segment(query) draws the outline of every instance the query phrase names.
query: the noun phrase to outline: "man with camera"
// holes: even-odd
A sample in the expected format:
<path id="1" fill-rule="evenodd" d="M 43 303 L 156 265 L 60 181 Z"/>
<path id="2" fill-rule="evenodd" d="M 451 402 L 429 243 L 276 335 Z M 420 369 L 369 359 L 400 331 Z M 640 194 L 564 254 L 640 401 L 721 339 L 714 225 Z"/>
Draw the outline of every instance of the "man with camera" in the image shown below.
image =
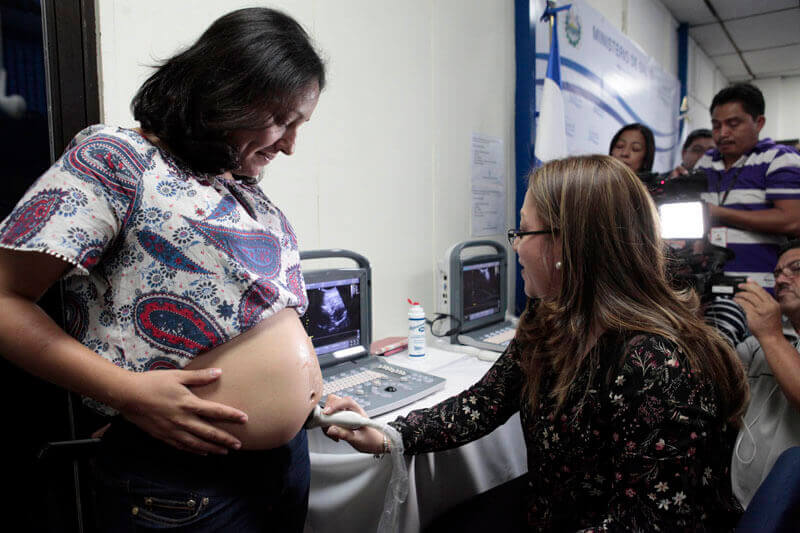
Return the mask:
<path id="1" fill-rule="evenodd" d="M 788 147 L 776 144 L 769 138 L 759 140 L 759 134 L 765 123 L 763 94 L 752 84 L 742 83 L 729 86 L 716 94 L 711 104 L 712 134 L 716 147 L 701 157 L 695 168 L 704 171 L 707 177 L 708 191 L 701 196 L 707 204 L 712 227 L 710 237 L 711 243 L 731 249 L 736 256 L 724 266 L 726 275 L 748 277 L 771 292 L 775 282 L 772 272 L 780 245 L 786 241 L 786 236 L 800 235 L 800 155 Z"/>
<path id="2" fill-rule="evenodd" d="M 789 447 L 800 445 L 800 338 L 796 337 L 800 329 L 800 239 L 790 241 L 780 248 L 778 261 L 774 271 L 776 300 L 757 283 L 750 281 L 739 286 L 740 290 L 733 299 L 744 309 L 751 336 L 737 346 L 737 352 L 747 371 L 751 394 L 750 402 L 734 450 L 731 473 L 734 492 L 742 505 L 747 506 L 756 490 L 768 474 L 779 455 Z M 784 335 L 781 314 L 788 318 L 795 330 L 791 336 Z"/>
<path id="3" fill-rule="evenodd" d="M 681 158 L 681 164 L 674 169 L 669 175 L 669 179 L 689 174 L 695 166 L 698 160 L 709 150 L 715 147 L 711 130 L 703 128 L 693 130 L 689 133 L 682 147 Z"/>

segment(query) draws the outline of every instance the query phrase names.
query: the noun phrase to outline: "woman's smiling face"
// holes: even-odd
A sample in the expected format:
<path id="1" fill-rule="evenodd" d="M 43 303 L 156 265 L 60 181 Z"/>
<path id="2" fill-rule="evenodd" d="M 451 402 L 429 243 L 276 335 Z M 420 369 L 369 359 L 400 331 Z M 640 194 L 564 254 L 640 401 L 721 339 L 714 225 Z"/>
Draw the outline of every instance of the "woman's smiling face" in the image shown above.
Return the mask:
<path id="1" fill-rule="evenodd" d="M 234 145 L 238 147 L 240 164 L 239 168 L 233 170 L 234 174 L 254 177 L 258 176 L 262 169 L 281 152 L 289 156 L 293 153 L 298 127 L 310 119 L 317 104 L 320 92 L 318 85 L 315 81 L 304 90 L 289 113 L 278 121 L 274 116 L 267 119 L 264 127 L 251 129 L 241 129 L 232 131 L 230 137 Z"/>

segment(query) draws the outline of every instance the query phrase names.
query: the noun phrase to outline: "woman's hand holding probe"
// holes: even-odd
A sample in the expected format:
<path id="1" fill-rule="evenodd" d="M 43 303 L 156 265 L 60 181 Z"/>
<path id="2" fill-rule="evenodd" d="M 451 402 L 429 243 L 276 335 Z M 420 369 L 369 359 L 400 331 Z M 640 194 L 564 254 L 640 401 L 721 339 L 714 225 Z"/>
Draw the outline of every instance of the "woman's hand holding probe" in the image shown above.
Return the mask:
<path id="1" fill-rule="evenodd" d="M 209 421 L 224 421 L 244 424 L 247 420 L 247 414 L 232 407 L 201 399 L 191 392 L 190 387 L 209 384 L 220 378 L 221 370 L 216 368 L 198 370 L 164 370 L 136 373 L 132 372 L 122 395 L 119 410 L 125 417 L 152 436 L 182 450 L 202 455 L 210 453 L 225 454 L 231 449 L 239 449 L 242 443 L 231 434 L 212 425 Z"/>
<path id="2" fill-rule="evenodd" d="M 324 433 L 330 438 L 335 441 L 344 440 L 357 450 L 364 453 L 381 454 L 387 452 L 384 448 L 384 438 L 383 433 L 376 429 L 367 427 L 352 430 L 333 425 L 323 429 Z M 353 411 L 365 417 L 367 416 L 364 410 L 350 397 L 341 398 L 333 394 L 328 395 L 323 413 L 329 414 L 345 410 Z"/>

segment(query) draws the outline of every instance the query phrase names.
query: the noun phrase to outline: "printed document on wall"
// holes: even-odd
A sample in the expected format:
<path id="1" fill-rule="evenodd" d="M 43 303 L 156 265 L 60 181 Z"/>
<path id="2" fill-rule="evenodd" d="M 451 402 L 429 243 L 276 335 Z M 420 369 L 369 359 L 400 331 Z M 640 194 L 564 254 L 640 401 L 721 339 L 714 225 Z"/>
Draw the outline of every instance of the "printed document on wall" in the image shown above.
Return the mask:
<path id="1" fill-rule="evenodd" d="M 506 218 L 506 179 L 505 175 L 503 143 L 502 139 L 479 134 L 473 132 L 471 145 L 472 167 L 471 194 L 472 200 L 471 219 L 473 237 L 503 234 L 505 230 Z"/>

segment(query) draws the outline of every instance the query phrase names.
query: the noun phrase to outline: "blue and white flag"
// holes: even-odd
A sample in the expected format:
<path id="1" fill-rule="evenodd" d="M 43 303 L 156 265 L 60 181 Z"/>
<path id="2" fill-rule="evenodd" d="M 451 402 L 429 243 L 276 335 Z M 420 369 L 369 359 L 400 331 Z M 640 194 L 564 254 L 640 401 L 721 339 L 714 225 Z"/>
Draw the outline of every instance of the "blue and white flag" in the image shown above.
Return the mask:
<path id="1" fill-rule="evenodd" d="M 565 119 L 563 99 L 561 89 L 560 60 L 557 33 L 558 35 L 557 12 L 569 8 L 570 5 L 554 8 L 550 2 L 541 19 L 543 21 L 553 17 L 552 36 L 547 70 L 543 85 L 542 95 L 539 109 L 534 148 L 535 167 L 545 162 L 554 159 L 562 158 L 567 156 Z"/>

